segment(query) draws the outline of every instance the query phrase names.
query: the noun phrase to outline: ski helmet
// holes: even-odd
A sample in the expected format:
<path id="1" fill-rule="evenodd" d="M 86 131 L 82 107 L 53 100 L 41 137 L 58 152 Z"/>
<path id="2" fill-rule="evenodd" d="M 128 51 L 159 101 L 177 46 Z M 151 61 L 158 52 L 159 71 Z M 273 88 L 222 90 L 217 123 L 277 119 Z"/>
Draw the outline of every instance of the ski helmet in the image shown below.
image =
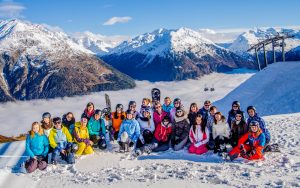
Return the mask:
<path id="1" fill-rule="evenodd" d="M 96 115 L 96 114 L 101 116 L 102 115 L 102 111 L 100 109 L 96 109 L 94 114 Z"/>
<path id="2" fill-rule="evenodd" d="M 173 102 L 173 104 L 178 103 L 181 105 L 181 99 L 179 98 L 175 98 Z"/>
<path id="3" fill-rule="evenodd" d="M 51 114 L 49 112 L 45 112 L 44 114 L 43 112 L 42 118 L 51 118 Z"/>
<path id="4" fill-rule="evenodd" d="M 240 106 L 240 102 L 238 101 L 233 101 L 232 106 L 237 105 L 239 108 Z"/>
<path id="5" fill-rule="evenodd" d="M 248 106 L 247 108 L 247 112 L 252 109 L 252 111 L 253 109 L 255 113 L 256 112 L 256 108 L 253 106 Z"/>

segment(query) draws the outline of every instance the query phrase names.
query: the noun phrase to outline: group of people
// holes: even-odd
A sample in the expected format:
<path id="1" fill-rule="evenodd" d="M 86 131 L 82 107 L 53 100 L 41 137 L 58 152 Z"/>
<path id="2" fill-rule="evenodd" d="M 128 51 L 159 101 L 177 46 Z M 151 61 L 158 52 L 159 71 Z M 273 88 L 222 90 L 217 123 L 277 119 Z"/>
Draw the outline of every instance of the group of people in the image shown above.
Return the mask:
<path id="1" fill-rule="evenodd" d="M 44 170 L 49 163 L 55 165 L 60 158 L 70 164 L 75 163 L 76 156 L 92 154 L 95 148 L 102 150 L 107 149 L 107 142 L 116 140 L 119 145 L 119 152 L 127 152 L 131 151 L 132 155 L 136 157 L 144 153 L 159 152 L 165 151 L 171 148 L 176 151 L 187 148 L 189 153 L 200 155 L 212 150 L 220 155 L 225 155 L 231 160 L 241 157 L 251 160 L 263 158 L 264 149 L 270 141 L 270 134 L 263 119 L 258 114 L 254 105 L 247 108 L 248 119 L 245 114 L 241 109 L 241 104 L 237 101 L 233 102 L 227 118 L 209 101 L 205 101 L 203 107 L 199 108 L 195 102 L 191 104 L 188 111 L 186 111 L 180 99 L 176 98 L 172 101 L 170 97 L 165 97 L 163 103 L 144 98 L 141 107 L 137 110 L 137 105 L 135 101 L 130 101 L 126 111 L 122 104 L 117 104 L 113 112 L 96 109 L 93 103 L 89 102 L 83 112 L 80 121 L 76 122 L 73 112 L 68 112 L 61 117 L 56 117 L 52 118 L 49 112 L 43 113 L 41 122 L 35 122 L 33 123 L 26 140 L 26 149 L 30 157 L 25 163 L 26 170 L 30 173 L 37 169 Z M 227 154 L 227 145 L 231 145 L 233 149 Z"/>

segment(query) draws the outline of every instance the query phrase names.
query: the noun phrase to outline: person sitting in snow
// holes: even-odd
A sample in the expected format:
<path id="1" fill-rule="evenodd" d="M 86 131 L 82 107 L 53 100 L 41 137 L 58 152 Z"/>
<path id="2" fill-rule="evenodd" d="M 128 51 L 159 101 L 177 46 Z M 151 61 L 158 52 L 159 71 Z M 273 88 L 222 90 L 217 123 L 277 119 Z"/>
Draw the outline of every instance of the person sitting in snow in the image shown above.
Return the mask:
<path id="1" fill-rule="evenodd" d="M 128 107 L 128 111 L 129 110 L 133 111 L 133 118 L 137 119 L 139 117 L 139 113 L 136 109 L 136 102 L 134 101 L 129 101 Z"/>
<path id="2" fill-rule="evenodd" d="M 259 122 L 255 121 L 251 121 L 249 124 L 250 129 L 248 133 L 245 134 L 239 139 L 238 144 L 235 148 L 232 149 L 229 153 L 230 160 L 233 160 L 239 156 L 249 160 L 255 160 L 263 158 L 264 147 L 266 142 L 265 134 L 264 134 L 259 125 Z"/>
<path id="3" fill-rule="evenodd" d="M 69 131 L 72 135 L 73 129 L 74 131 L 75 118 L 73 113 L 71 112 L 69 112 L 65 114 L 62 117 L 62 124 L 63 126 L 68 128 Z"/>
<path id="4" fill-rule="evenodd" d="M 175 119 L 173 126 L 172 133 L 171 144 L 174 150 L 177 151 L 183 149 L 187 142 L 190 128 L 190 124 L 186 114 L 183 108 L 180 108 L 176 110 Z"/>
<path id="5" fill-rule="evenodd" d="M 73 132 L 73 136 L 75 141 L 78 145 L 78 149 L 75 154 L 78 156 L 83 155 L 88 155 L 94 153 L 94 151 L 92 147 L 94 143 L 90 139 L 90 138 L 87 126 L 88 122 L 88 121 L 87 117 L 82 117 L 80 122 L 76 122 L 75 125 L 74 131 Z"/>
<path id="6" fill-rule="evenodd" d="M 62 126 L 62 122 L 60 117 L 54 117 L 53 120 L 54 127 L 50 132 L 49 137 L 49 141 L 50 145 L 53 150 L 51 157 L 52 158 L 48 158 L 48 162 L 51 162 L 56 165 L 60 156 L 69 164 L 71 164 L 75 163 L 74 153 L 77 148 L 77 145 L 73 143 L 73 139 L 71 135 L 66 127 Z"/>
<path id="7" fill-rule="evenodd" d="M 165 116 L 169 114 L 168 113 L 162 110 L 162 107 L 160 103 L 158 102 L 156 102 L 155 107 L 154 105 L 155 110 L 153 114 L 153 118 L 155 126 L 156 127 L 161 124 L 162 121 Z"/>
<path id="8" fill-rule="evenodd" d="M 247 108 L 247 112 L 249 116 L 247 120 L 248 129 L 249 127 L 250 122 L 255 121 L 257 121 L 259 124 L 260 128 L 263 132 L 265 135 L 266 140 L 266 144 L 267 146 L 270 142 L 271 136 L 268 129 L 267 128 L 265 122 L 258 114 L 255 107 L 253 106 L 248 106 Z"/>
<path id="9" fill-rule="evenodd" d="M 135 147 L 135 145 L 137 141 L 140 136 L 140 127 L 138 121 L 134 119 L 134 112 L 131 110 L 127 110 L 126 113 L 126 119 L 122 122 L 119 133 L 117 141 L 118 141 L 120 147 L 119 150 L 121 152 L 128 152 L 129 150 L 129 148 Z"/>
<path id="10" fill-rule="evenodd" d="M 175 98 L 173 102 L 173 106 L 174 106 L 171 110 L 169 114 L 170 117 L 172 122 L 174 122 L 176 111 L 177 109 L 183 107 L 182 102 L 181 104 L 181 99 L 179 98 Z"/>
<path id="11" fill-rule="evenodd" d="M 157 152 L 166 151 L 169 149 L 171 136 L 172 134 L 172 125 L 171 120 L 168 114 L 164 116 L 161 123 L 157 125 L 157 126 L 154 133 L 154 137 L 152 141 L 152 143 L 144 145 L 144 146 L 140 148 L 135 151 L 135 155 L 138 156 L 145 152 L 149 154 L 152 152 Z"/>
<path id="12" fill-rule="evenodd" d="M 193 124 L 191 128 L 190 127 L 189 137 L 191 144 L 188 149 L 189 153 L 192 153 L 200 155 L 207 152 L 208 150 L 206 146 L 209 140 L 209 132 L 202 120 L 202 116 L 199 114 L 198 114 L 195 119 Z"/>
<path id="13" fill-rule="evenodd" d="M 102 114 L 101 110 L 97 109 L 96 109 L 94 114 L 93 116 L 88 123 L 87 128 L 88 126 L 88 131 L 90 138 L 90 140 L 94 143 L 93 147 L 100 147 L 98 148 L 102 150 L 106 149 L 107 146 L 105 137 L 106 135 L 106 129 L 105 122 L 103 118 L 101 118 Z"/>
<path id="14" fill-rule="evenodd" d="M 214 116 L 214 121 L 212 129 L 212 133 L 215 144 L 214 151 L 214 153 L 218 153 L 217 152 L 220 154 L 223 152 L 227 152 L 226 145 L 226 143 L 229 143 L 229 134 L 230 130 L 228 124 L 227 124 L 225 116 L 223 116 L 221 112 L 217 112 Z"/>
<path id="15" fill-rule="evenodd" d="M 193 125 L 196 119 L 196 118 L 199 114 L 199 109 L 197 104 L 195 103 L 191 103 L 189 111 L 188 118 L 190 122 L 191 126 Z"/>
<path id="16" fill-rule="evenodd" d="M 162 108 L 165 112 L 170 113 L 170 112 L 172 109 L 173 108 L 174 108 L 173 104 L 170 97 L 165 97 L 163 106 L 162 107 Z"/>
<path id="17" fill-rule="evenodd" d="M 38 122 L 34 122 L 31 127 L 31 129 L 28 134 L 26 138 L 26 151 L 29 156 L 30 156 L 30 159 L 25 162 L 25 167 L 27 172 L 30 173 L 34 172 L 37 169 L 41 170 L 45 170 L 47 167 L 46 157 L 48 153 L 49 147 L 49 142 L 47 136 L 45 135 L 44 134 L 43 130 Z"/>
<path id="18" fill-rule="evenodd" d="M 206 127 L 208 128 L 209 134 L 209 141 L 207 145 L 209 150 L 213 150 L 214 149 L 214 145 L 215 145 L 212 133 L 212 129 L 214 122 L 214 116 L 217 111 L 218 113 L 217 107 L 215 106 L 211 106 L 209 110 L 209 115 L 207 121 Z"/>
<path id="19" fill-rule="evenodd" d="M 243 117 L 243 112 L 241 111 L 237 111 L 235 114 L 235 119 L 231 121 L 230 139 L 230 143 L 232 146 L 233 147 L 237 146 L 239 140 L 244 134 L 248 132 L 248 127 Z"/>
<path id="20" fill-rule="evenodd" d="M 242 119 L 245 120 L 245 115 L 243 111 L 241 110 L 240 103 L 239 101 L 234 101 L 232 104 L 232 108 L 228 113 L 228 115 L 227 122 L 229 126 L 231 125 L 233 120 L 235 120 L 235 116 L 237 112 L 243 113 L 242 114 Z"/>
<path id="21" fill-rule="evenodd" d="M 150 107 L 146 107 L 148 108 L 144 108 L 144 110 L 141 114 L 137 120 L 139 124 L 141 132 L 139 139 L 137 141 L 136 148 L 139 148 L 146 144 L 148 144 L 152 142 L 154 130 L 155 130 L 155 127 L 153 119 L 151 115 L 151 111 Z"/>
<path id="22" fill-rule="evenodd" d="M 90 119 L 94 114 L 95 110 L 94 112 L 95 109 L 94 104 L 91 102 L 89 102 L 86 106 L 86 107 L 82 115 L 81 114 L 81 118 L 84 117 L 86 117 L 89 121 Z"/>
<path id="23" fill-rule="evenodd" d="M 119 134 L 120 127 L 125 118 L 126 115 L 124 111 L 122 110 L 124 109 L 122 104 L 117 104 L 115 110 L 116 111 L 111 113 L 111 117 L 110 118 L 112 122 L 112 126 L 108 128 L 110 129 L 109 130 L 111 134 L 115 140 L 118 138 L 118 134 Z"/>
<path id="24" fill-rule="evenodd" d="M 199 108 L 199 114 L 203 115 L 202 116 L 203 121 L 205 124 L 205 125 L 207 124 L 207 120 L 209 116 L 209 110 L 212 104 L 211 105 L 211 101 L 207 100 L 203 103 L 205 104 L 203 106 L 200 110 Z"/>
<path id="25" fill-rule="evenodd" d="M 53 123 L 51 118 L 51 114 L 49 112 L 45 112 L 45 114 L 44 112 L 42 116 L 41 127 L 43 128 L 44 132 L 44 134 L 48 137 L 53 127 Z"/>
<path id="26" fill-rule="evenodd" d="M 152 99 L 147 98 L 143 98 L 141 107 L 139 113 L 141 115 L 142 115 L 145 109 L 150 109 L 151 110 L 151 114 L 152 116 L 152 112 L 151 105 L 152 107 L 151 100 Z"/>

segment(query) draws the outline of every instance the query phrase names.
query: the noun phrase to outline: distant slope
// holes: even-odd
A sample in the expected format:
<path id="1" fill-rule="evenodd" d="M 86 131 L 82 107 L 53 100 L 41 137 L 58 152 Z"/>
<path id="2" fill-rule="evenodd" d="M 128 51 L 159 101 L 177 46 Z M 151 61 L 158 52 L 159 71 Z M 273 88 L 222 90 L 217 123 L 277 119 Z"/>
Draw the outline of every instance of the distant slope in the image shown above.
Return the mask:
<path id="1" fill-rule="evenodd" d="M 262 115 L 266 115 L 283 114 L 289 113 L 300 112 L 300 62 L 280 62 L 271 65 L 265 69 L 259 72 L 253 76 L 230 93 L 222 99 L 214 103 L 214 105 L 218 106 L 221 111 L 227 113 L 231 105 L 232 101 L 236 100 L 240 101 L 244 110 L 249 105 L 253 105 L 257 107 L 258 112 Z"/>

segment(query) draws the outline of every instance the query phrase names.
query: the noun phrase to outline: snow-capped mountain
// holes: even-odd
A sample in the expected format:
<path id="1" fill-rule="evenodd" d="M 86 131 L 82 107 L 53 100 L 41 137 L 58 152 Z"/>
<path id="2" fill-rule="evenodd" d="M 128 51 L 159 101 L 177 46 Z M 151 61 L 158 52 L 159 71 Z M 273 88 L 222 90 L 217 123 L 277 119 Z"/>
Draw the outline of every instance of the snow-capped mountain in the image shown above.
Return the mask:
<path id="1" fill-rule="evenodd" d="M 254 54 L 254 51 L 248 53 L 247 50 L 253 45 L 257 43 L 261 40 L 263 40 L 267 38 L 267 37 L 271 37 L 278 34 L 282 32 L 292 34 L 296 35 L 293 39 L 289 39 L 285 40 L 286 45 L 285 50 L 288 51 L 298 46 L 300 46 L 300 30 L 295 29 L 277 28 L 255 28 L 257 29 L 250 30 L 243 33 L 238 36 L 234 42 L 230 45 L 228 49 L 240 55 Z M 272 45 L 268 45 L 266 48 L 268 51 L 272 50 Z M 281 51 L 282 50 L 278 47 L 274 49 L 277 51 Z"/>
<path id="2" fill-rule="evenodd" d="M 122 42 L 130 39 L 130 37 L 126 36 L 106 36 L 92 33 L 92 32 L 87 31 L 82 33 L 78 32 L 73 34 L 72 37 L 73 41 L 74 41 L 82 47 L 87 49 L 91 51 L 96 54 L 102 55 L 109 52 L 110 50 L 118 45 Z"/>
<path id="3" fill-rule="evenodd" d="M 38 98 L 51 98 L 59 96 L 67 96 L 80 94 L 84 94 L 88 92 L 109 89 L 117 89 L 126 88 L 134 86 L 133 80 L 110 67 L 93 55 L 91 51 L 84 48 L 77 44 L 63 32 L 53 31 L 41 25 L 29 23 L 29 22 L 17 20 L 5 20 L 0 22 L 0 68 L 1 72 L 0 83 L 0 101 L 4 101 L 17 99 L 24 100 Z M 119 80 L 126 80 L 120 84 Z"/>
<path id="4" fill-rule="evenodd" d="M 255 65 L 248 62 L 230 51 L 223 48 L 215 44 L 202 36 L 199 32 L 186 28 L 182 28 L 175 30 L 160 29 L 136 37 L 129 41 L 124 42 L 101 57 L 105 61 L 121 71 L 137 79 L 144 79 L 153 81 L 158 80 L 173 80 L 194 78 L 213 71 L 223 71 L 230 70 L 234 68 L 243 67 L 254 68 Z"/>

